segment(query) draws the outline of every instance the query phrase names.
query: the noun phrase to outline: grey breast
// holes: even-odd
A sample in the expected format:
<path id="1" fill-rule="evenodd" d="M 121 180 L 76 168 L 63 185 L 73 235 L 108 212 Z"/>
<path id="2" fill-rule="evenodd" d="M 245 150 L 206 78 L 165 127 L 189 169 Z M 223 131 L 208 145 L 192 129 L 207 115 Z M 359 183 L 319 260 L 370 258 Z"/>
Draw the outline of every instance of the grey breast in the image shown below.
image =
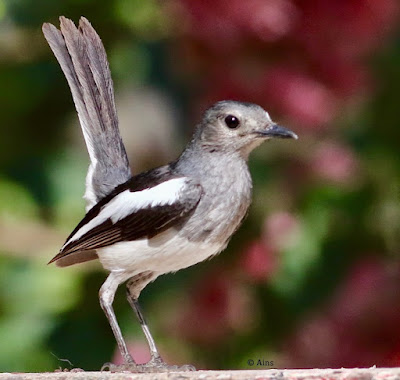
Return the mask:
<path id="1" fill-rule="evenodd" d="M 219 154 L 214 152 L 197 156 L 196 160 L 189 160 L 183 165 L 176 168 L 179 173 L 196 179 L 202 185 L 204 193 L 198 205 L 192 215 L 188 218 L 183 227 L 182 234 L 191 241 L 200 241 L 221 244 L 221 249 L 226 245 L 229 239 L 239 226 L 246 215 L 251 202 L 252 182 L 246 161 L 238 155 Z"/>

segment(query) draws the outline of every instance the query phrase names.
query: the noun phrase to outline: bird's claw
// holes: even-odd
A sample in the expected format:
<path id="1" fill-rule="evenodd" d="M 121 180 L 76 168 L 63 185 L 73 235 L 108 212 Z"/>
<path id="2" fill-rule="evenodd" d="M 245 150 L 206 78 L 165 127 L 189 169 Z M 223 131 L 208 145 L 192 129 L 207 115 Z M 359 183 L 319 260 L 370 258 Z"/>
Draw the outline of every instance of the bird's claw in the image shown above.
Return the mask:
<path id="1" fill-rule="evenodd" d="M 153 358 L 148 362 L 144 364 L 128 363 L 118 365 L 111 363 L 106 363 L 102 366 L 101 371 L 119 372 L 147 373 L 168 372 L 181 372 L 196 371 L 195 367 L 191 365 L 184 365 L 180 366 L 176 365 L 169 365 L 160 358 Z"/>

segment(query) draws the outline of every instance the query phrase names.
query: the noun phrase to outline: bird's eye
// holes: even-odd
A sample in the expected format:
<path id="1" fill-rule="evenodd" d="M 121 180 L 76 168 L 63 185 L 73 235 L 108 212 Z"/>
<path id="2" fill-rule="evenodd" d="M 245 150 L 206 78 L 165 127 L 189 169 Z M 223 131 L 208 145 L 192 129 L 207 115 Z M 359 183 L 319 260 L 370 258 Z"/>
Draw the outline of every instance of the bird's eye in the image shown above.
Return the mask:
<path id="1" fill-rule="evenodd" d="M 240 124 L 240 123 L 239 119 L 235 116 L 231 115 L 229 115 L 225 117 L 224 121 L 228 128 L 233 129 L 237 128 Z"/>

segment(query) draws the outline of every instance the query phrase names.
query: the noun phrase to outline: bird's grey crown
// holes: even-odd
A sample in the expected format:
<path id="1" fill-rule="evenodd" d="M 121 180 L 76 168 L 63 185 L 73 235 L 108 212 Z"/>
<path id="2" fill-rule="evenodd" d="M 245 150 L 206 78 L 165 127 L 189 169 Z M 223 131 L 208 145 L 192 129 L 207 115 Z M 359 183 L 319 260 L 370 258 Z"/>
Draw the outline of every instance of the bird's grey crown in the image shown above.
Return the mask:
<path id="1" fill-rule="evenodd" d="M 203 117 L 202 123 L 208 123 L 213 121 L 220 116 L 225 115 L 231 114 L 235 115 L 236 113 L 247 114 L 254 113 L 263 114 L 266 112 L 259 105 L 247 102 L 243 102 L 234 100 L 223 100 L 215 103 L 206 110 Z"/>
<path id="2" fill-rule="evenodd" d="M 216 102 L 212 105 L 206 110 L 206 115 L 208 112 L 219 111 L 223 111 L 228 109 L 229 108 L 242 108 L 240 107 L 249 108 L 261 109 L 263 108 L 258 105 L 250 102 L 246 102 L 234 100 L 224 100 Z"/>

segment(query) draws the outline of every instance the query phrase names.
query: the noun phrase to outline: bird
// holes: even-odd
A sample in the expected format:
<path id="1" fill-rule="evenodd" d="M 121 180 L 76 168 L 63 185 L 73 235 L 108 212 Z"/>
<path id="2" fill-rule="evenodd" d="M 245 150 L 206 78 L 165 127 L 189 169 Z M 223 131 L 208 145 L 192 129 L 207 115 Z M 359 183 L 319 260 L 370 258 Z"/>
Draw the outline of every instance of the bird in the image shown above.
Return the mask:
<path id="1" fill-rule="evenodd" d="M 48 262 L 63 267 L 98 259 L 109 274 L 99 291 L 100 304 L 109 322 L 124 361 L 121 368 L 108 362 L 102 367 L 112 371 L 122 369 L 137 372 L 159 372 L 175 370 L 194 370 L 190 365 L 179 367 L 167 364 L 161 357 L 144 317 L 138 301 L 141 291 L 159 276 L 186 268 L 208 259 L 223 251 L 247 214 L 252 198 L 252 181 L 248 166 L 248 158 L 251 151 L 264 142 L 273 138 L 298 138 L 294 132 L 273 122 L 268 113 L 260 105 L 234 100 L 221 100 L 207 109 L 194 131 L 192 138 L 178 158 L 163 166 L 138 174 L 132 174 L 127 155 L 120 133 L 114 97 L 113 83 L 105 49 L 99 36 L 86 17 L 81 17 L 77 28 L 69 18 L 60 16 L 60 30 L 51 23 L 44 23 L 42 28 L 45 38 L 59 63 L 69 85 L 89 154 L 90 162 L 86 178 L 86 214 L 69 236 L 57 255 Z M 131 355 L 123 337 L 112 306 L 117 287 L 126 282 L 127 300 L 137 316 L 149 345 L 151 360 L 147 363 L 138 365 Z"/>

